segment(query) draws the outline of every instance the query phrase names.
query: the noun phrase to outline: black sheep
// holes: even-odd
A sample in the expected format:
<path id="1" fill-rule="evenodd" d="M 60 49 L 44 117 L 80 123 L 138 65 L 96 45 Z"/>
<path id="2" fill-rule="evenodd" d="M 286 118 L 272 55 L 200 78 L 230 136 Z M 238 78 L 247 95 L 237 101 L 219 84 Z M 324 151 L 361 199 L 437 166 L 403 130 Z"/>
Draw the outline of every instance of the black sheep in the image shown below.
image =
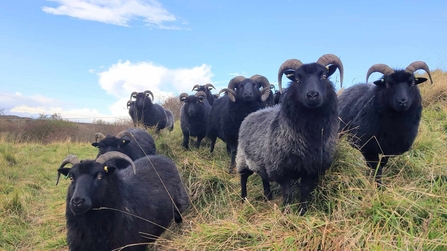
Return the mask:
<path id="1" fill-rule="evenodd" d="M 239 143 L 236 160 L 238 172 L 241 176 L 241 195 L 244 201 L 247 195 L 246 186 L 248 177 L 255 172 L 262 178 L 265 199 L 272 199 L 269 182 L 273 181 L 279 183 L 282 189 L 283 205 L 288 207 L 292 201 L 290 182 L 301 178 L 300 189 L 301 215 L 307 211 L 307 205 L 311 193 L 317 186 L 320 178 L 331 165 L 336 148 L 337 136 L 339 125 L 337 106 L 337 97 L 332 82 L 328 79 L 338 67 L 340 74 L 340 79 L 343 80 L 343 65 L 339 58 L 332 54 L 326 54 L 319 58 L 316 63 L 302 64 L 298 59 L 291 59 L 284 62 L 278 70 L 278 84 L 281 92 L 281 78 L 283 73 L 291 67 L 294 71 L 294 77 L 288 88 L 287 92 L 283 92 L 283 99 L 280 104 L 270 108 L 263 109 L 248 115 L 242 123 L 239 133 Z"/>
<path id="2" fill-rule="evenodd" d="M 255 75 L 250 78 L 246 78 L 242 76 L 235 77 L 229 81 L 228 88 L 221 89 L 220 93 L 225 92 L 228 94 L 220 98 L 215 100 L 210 113 L 207 131 L 207 136 L 211 141 L 211 145 L 210 152 L 213 152 L 217 137 L 227 143 L 227 149 L 231 155 L 230 173 L 232 172 L 235 165 L 235 160 L 237 148 L 239 127 L 246 116 L 251 113 L 265 107 L 265 101 L 268 97 L 270 93 L 270 82 L 263 76 L 259 75 Z"/>
<path id="3" fill-rule="evenodd" d="M 147 155 L 156 155 L 156 146 L 153 137 L 146 131 L 142 129 L 138 128 L 131 128 L 120 132 L 114 136 L 109 135 L 105 136 L 101 133 L 96 134 L 101 136 L 100 141 L 92 143 L 91 145 L 98 148 L 99 150 L 97 157 L 107 152 L 114 151 L 118 151 L 123 153 L 129 156 L 134 161 L 138 159 Z M 119 168 L 124 168 L 128 166 L 127 161 L 123 160 L 114 160 L 114 165 Z"/>
<path id="4" fill-rule="evenodd" d="M 58 170 L 58 175 L 62 174 L 71 180 L 66 199 L 66 209 L 67 241 L 70 250 L 74 251 L 83 250 L 108 251 L 128 246 L 125 250 L 146 250 L 148 243 L 153 242 L 168 228 L 174 218 L 177 223 L 182 221 L 181 213 L 185 211 L 189 204 L 188 196 L 180 178 L 177 168 L 173 162 L 165 156 L 157 155 L 139 159 L 134 162 L 126 155 L 118 152 L 109 152 L 100 156 L 96 161 L 90 160 L 79 161 L 76 156 L 70 155 L 64 160 Z M 136 171 L 136 174 L 132 173 L 132 168 L 120 169 L 103 164 L 115 158 L 127 160 Z M 73 164 L 72 168 L 63 167 L 69 163 Z"/>
<path id="5" fill-rule="evenodd" d="M 341 122 L 340 127 L 341 134 L 348 134 L 350 143 L 361 151 L 368 165 L 372 170 L 376 170 L 376 181 L 380 187 L 382 183 L 381 178 L 383 168 L 391 155 L 399 155 L 409 150 L 417 135 L 422 109 L 420 92 L 417 85 L 426 81 L 428 79 L 414 76 L 415 71 L 421 69 L 425 70 L 431 78 L 428 66 L 423 61 L 415 61 L 404 70 L 394 70 L 384 64 L 377 64 L 368 69 L 366 83 L 371 73 L 378 72 L 385 74 L 373 84 L 357 84 L 343 91 L 339 97 L 339 110 Z"/>
<path id="6" fill-rule="evenodd" d="M 138 123 L 142 123 L 144 127 L 156 127 L 157 134 L 161 129 L 168 127 L 170 130 L 173 125 L 168 123 L 168 120 L 165 109 L 159 104 L 154 104 L 153 101 L 154 97 L 152 91 L 147 90 L 143 92 L 134 92 L 130 95 L 131 103 L 134 98 L 135 112 L 131 114 L 129 108 L 129 112 L 131 116 L 133 121 L 137 121 Z M 133 107 L 130 105 L 131 109 Z"/>
<path id="7" fill-rule="evenodd" d="M 197 140 L 195 146 L 199 148 L 202 140 L 206 135 L 207 124 L 208 122 L 208 118 L 211 108 L 205 93 L 199 90 L 195 95 L 189 95 L 183 92 L 180 96 L 180 100 L 183 104 L 180 111 L 180 125 L 182 130 L 183 136 L 183 141 L 182 145 L 185 149 L 189 149 L 189 136 L 196 136 Z"/>
<path id="8" fill-rule="evenodd" d="M 214 104 L 215 97 L 214 96 L 211 92 L 211 89 L 215 89 L 215 88 L 212 84 L 208 83 L 204 85 L 195 85 L 192 90 L 197 92 L 201 91 L 205 93 L 208 101 L 211 106 Z"/>
<path id="9" fill-rule="evenodd" d="M 130 100 L 127 102 L 127 106 L 128 112 L 132 120 L 134 126 L 136 127 L 138 124 L 138 120 L 136 111 L 135 102 Z"/>

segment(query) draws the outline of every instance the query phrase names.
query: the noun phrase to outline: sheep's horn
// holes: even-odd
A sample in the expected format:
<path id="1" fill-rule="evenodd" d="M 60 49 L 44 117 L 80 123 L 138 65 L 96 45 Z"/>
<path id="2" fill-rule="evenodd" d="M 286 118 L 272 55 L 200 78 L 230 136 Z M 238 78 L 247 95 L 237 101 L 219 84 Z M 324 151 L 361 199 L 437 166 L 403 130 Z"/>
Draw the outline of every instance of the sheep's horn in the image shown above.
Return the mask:
<path id="1" fill-rule="evenodd" d="M 236 100 L 236 92 L 235 94 L 234 90 L 228 88 L 224 88 L 217 94 L 219 97 L 222 92 L 227 92 L 229 97 L 232 102 L 235 102 Z"/>
<path id="2" fill-rule="evenodd" d="M 422 69 L 426 71 L 427 72 L 431 82 L 432 85 L 433 83 L 432 79 L 428 65 L 425 62 L 421 61 L 416 61 L 412 63 L 404 70 L 407 72 L 414 74 L 414 72 L 420 69 Z"/>
<path id="3" fill-rule="evenodd" d="M 59 169 L 64 167 L 67 164 L 72 163 L 70 164 L 74 165 L 80 162 L 77 156 L 75 155 L 69 154 L 71 155 L 67 155 L 65 159 L 62 162 L 59 168 Z M 60 174 L 58 171 L 57 182 L 56 180 L 56 184 L 57 186 L 60 178 Z"/>
<path id="4" fill-rule="evenodd" d="M 200 87 L 200 85 L 196 84 L 192 89 L 192 91 L 195 91 L 197 88 L 197 91 Z"/>
<path id="5" fill-rule="evenodd" d="M 288 59 L 290 60 L 286 60 L 280 67 L 278 71 L 278 84 L 280 93 L 282 93 L 282 75 L 286 69 L 297 69 L 303 64 L 300 60 L 296 59 Z"/>
<path id="6" fill-rule="evenodd" d="M 264 92 L 261 97 L 261 100 L 264 101 L 267 99 L 270 94 L 271 90 L 271 85 L 267 78 L 264 76 L 257 74 L 254 75 L 249 78 L 251 79 L 262 84 L 263 88 L 263 92 Z"/>
<path id="7" fill-rule="evenodd" d="M 107 152 L 99 156 L 95 161 L 101 164 L 105 164 L 107 161 L 115 159 L 123 159 L 129 162 L 133 169 L 135 175 L 136 173 L 136 168 L 134 163 L 132 159 L 127 155 L 123 153 L 116 151 L 109 151 L 111 152 Z"/>
<path id="8" fill-rule="evenodd" d="M 205 84 L 206 89 L 210 90 L 210 87 L 216 89 L 211 83 L 206 83 L 208 84 Z"/>
<path id="9" fill-rule="evenodd" d="M 150 100 L 153 101 L 154 100 L 154 96 L 152 92 L 149 90 L 144 91 L 144 94 L 147 95 L 151 95 L 152 99 Z"/>
<path id="10" fill-rule="evenodd" d="M 185 100 L 183 99 L 189 96 L 187 93 L 181 93 L 179 97 L 180 101 L 181 101 Z"/>
<path id="11" fill-rule="evenodd" d="M 375 72 L 378 72 L 384 74 L 384 75 L 388 75 L 394 73 L 394 70 L 387 65 L 385 64 L 376 64 L 372 66 L 368 70 L 366 78 L 366 83 L 368 83 L 368 79 L 371 74 Z"/>
<path id="12" fill-rule="evenodd" d="M 129 109 L 131 105 L 131 101 L 132 102 L 130 99 L 128 102 L 127 100 L 127 109 Z"/>
<path id="13" fill-rule="evenodd" d="M 202 91 L 199 91 L 193 96 L 197 97 L 201 96 L 206 97 L 206 93 Z"/>
<path id="14" fill-rule="evenodd" d="M 319 58 L 316 63 L 317 63 L 326 67 L 326 66 L 331 65 L 335 65 L 338 67 L 340 74 L 340 85 L 342 88 L 343 78 L 343 74 L 344 72 L 343 65 L 339 57 L 333 54 L 325 54 Z"/>
<path id="15" fill-rule="evenodd" d="M 115 135 L 116 138 L 120 138 L 120 139 L 124 137 L 125 136 L 129 136 L 127 137 L 133 138 L 133 136 L 129 131 L 125 130 L 121 131 Z"/>
<path id="16" fill-rule="evenodd" d="M 129 101 L 131 101 L 134 94 L 135 95 L 138 93 L 134 91 L 134 92 L 131 93 Z"/>
<path id="17" fill-rule="evenodd" d="M 103 133 L 99 132 L 98 132 L 96 133 L 95 134 L 95 142 L 98 142 L 99 139 L 99 141 L 105 138 L 106 137 Z"/>
<path id="18" fill-rule="evenodd" d="M 238 84 L 246 79 L 244 76 L 238 76 L 233 78 L 232 78 L 229 83 L 228 85 L 228 89 L 234 90 L 235 86 L 236 88 Z"/>

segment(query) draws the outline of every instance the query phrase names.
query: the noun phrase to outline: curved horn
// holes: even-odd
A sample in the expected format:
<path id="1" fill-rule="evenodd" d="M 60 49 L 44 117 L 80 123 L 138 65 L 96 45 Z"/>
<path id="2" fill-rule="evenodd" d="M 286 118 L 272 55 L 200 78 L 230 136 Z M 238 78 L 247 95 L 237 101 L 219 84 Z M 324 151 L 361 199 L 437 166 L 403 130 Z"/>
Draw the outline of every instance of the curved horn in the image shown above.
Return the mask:
<path id="1" fill-rule="evenodd" d="M 133 136 L 129 131 L 125 130 L 121 131 L 114 136 L 117 138 L 123 138 L 125 136 L 129 136 L 127 137 L 133 138 Z"/>
<path id="2" fill-rule="evenodd" d="M 231 101 L 234 102 L 236 101 L 236 95 L 237 95 L 232 89 L 226 88 L 224 88 L 217 94 L 219 97 L 222 92 L 226 92 L 228 95 Z"/>
<path id="3" fill-rule="evenodd" d="M 189 96 L 187 93 L 181 93 L 179 97 L 180 101 L 181 101 L 185 100 L 183 99 Z"/>
<path id="4" fill-rule="evenodd" d="M 278 71 L 278 84 L 280 93 L 282 93 L 282 75 L 284 71 L 291 68 L 296 70 L 297 69 L 303 64 L 300 60 L 296 59 L 288 59 L 290 60 L 286 60 L 280 67 Z"/>
<path id="5" fill-rule="evenodd" d="M 246 79 L 244 76 L 238 76 L 233 78 L 232 78 L 229 83 L 228 85 L 228 89 L 234 90 L 235 86 L 236 88 L 238 84 Z"/>
<path id="6" fill-rule="evenodd" d="M 144 94 L 147 95 L 149 95 L 147 94 L 151 95 L 152 99 L 150 100 L 153 101 L 154 100 L 154 96 L 152 92 L 149 90 L 144 91 Z"/>
<path id="7" fill-rule="evenodd" d="M 385 75 L 388 75 L 394 73 L 394 70 L 387 65 L 385 64 L 374 64 L 374 65 L 370 67 L 367 73 L 366 79 L 366 83 L 368 83 L 368 79 L 371 74 L 375 72 L 377 72 L 381 73 Z"/>
<path id="8" fill-rule="evenodd" d="M 433 83 L 432 79 L 428 65 L 425 62 L 421 61 L 416 61 L 412 63 L 404 70 L 407 72 L 414 74 L 414 72 L 420 69 L 422 69 L 426 71 L 430 79 L 432 85 Z"/>
<path id="9" fill-rule="evenodd" d="M 343 65 L 339 57 L 333 54 L 325 54 L 319 58 L 316 63 L 317 63 L 326 67 L 329 65 L 335 65 L 338 67 L 340 74 L 340 85 L 342 88 L 343 78 L 343 71 L 344 73 Z"/>
<path id="10" fill-rule="evenodd" d="M 123 159 L 129 162 L 133 169 L 135 175 L 136 173 L 136 168 L 134 163 L 132 159 L 127 155 L 123 153 L 116 151 L 109 151 L 111 152 L 107 152 L 99 156 L 95 161 L 102 164 L 105 164 L 107 161 L 115 159 Z"/>
<path id="11" fill-rule="evenodd" d="M 131 101 L 134 94 L 135 95 L 138 93 L 134 91 L 134 92 L 131 93 L 129 101 Z"/>
<path id="12" fill-rule="evenodd" d="M 95 142 L 98 142 L 98 138 L 99 140 L 100 141 L 106 137 L 103 133 L 99 132 L 98 132 L 96 133 L 95 134 Z"/>
<path id="13" fill-rule="evenodd" d="M 257 74 L 256 74 L 249 78 L 257 82 L 262 83 L 263 88 L 262 92 L 261 100 L 264 101 L 269 97 L 271 90 L 271 85 L 267 78 L 261 75 Z"/>
<path id="14" fill-rule="evenodd" d="M 211 83 L 207 83 L 206 85 L 205 83 L 205 88 L 208 90 L 210 90 L 210 87 L 214 89 L 216 89 Z"/>
<path id="15" fill-rule="evenodd" d="M 80 163 L 80 162 L 77 156 L 75 155 L 70 154 L 66 156 L 66 157 L 62 162 L 59 168 L 59 169 L 64 167 L 65 165 L 70 163 L 70 164 L 74 165 Z M 57 182 L 56 180 L 56 184 L 57 186 L 60 178 L 60 174 L 58 171 Z"/>
<path id="16" fill-rule="evenodd" d="M 132 102 L 130 99 L 128 102 L 127 100 L 127 109 L 129 109 L 131 105 L 131 101 Z"/>
<path id="17" fill-rule="evenodd" d="M 196 91 L 197 91 L 200 87 L 201 86 L 197 84 L 193 87 L 192 91 Z M 197 89 L 197 90 L 196 90 L 196 89 Z"/>

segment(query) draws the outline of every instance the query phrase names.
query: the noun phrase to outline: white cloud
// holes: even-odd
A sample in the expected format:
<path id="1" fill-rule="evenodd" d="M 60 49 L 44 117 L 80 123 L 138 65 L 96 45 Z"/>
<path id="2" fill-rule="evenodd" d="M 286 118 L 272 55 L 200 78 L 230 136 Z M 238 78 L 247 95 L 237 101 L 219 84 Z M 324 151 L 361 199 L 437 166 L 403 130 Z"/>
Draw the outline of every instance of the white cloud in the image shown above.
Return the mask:
<path id="1" fill-rule="evenodd" d="M 156 0 L 48 0 L 52 2 L 56 2 L 60 6 L 54 7 L 42 6 L 42 10 L 47 13 L 57 15 L 64 15 L 85 20 L 95 21 L 122 26 L 129 26 L 129 21 L 137 19 L 141 19 L 149 26 L 154 26 L 161 29 L 179 29 L 181 28 L 174 25 L 164 25 L 168 22 L 170 23 L 178 21 L 175 15 L 171 14 L 167 10 L 163 8 L 162 4 Z"/>
<path id="2" fill-rule="evenodd" d="M 190 92 L 192 88 L 195 84 L 201 84 L 210 83 L 213 75 L 211 71 L 211 66 L 205 64 L 191 68 L 169 69 L 163 66 L 156 65 L 151 62 L 132 63 L 128 61 L 123 62 L 119 61 L 118 63 L 111 66 L 107 70 L 98 73 L 100 86 L 109 94 L 117 98 L 128 100 L 131 93 L 135 91 L 140 92 L 147 90 L 153 91 L 155 102 L 160 102 L 166 97 L 174 95 L 178 95 L 182 92 Z"/>

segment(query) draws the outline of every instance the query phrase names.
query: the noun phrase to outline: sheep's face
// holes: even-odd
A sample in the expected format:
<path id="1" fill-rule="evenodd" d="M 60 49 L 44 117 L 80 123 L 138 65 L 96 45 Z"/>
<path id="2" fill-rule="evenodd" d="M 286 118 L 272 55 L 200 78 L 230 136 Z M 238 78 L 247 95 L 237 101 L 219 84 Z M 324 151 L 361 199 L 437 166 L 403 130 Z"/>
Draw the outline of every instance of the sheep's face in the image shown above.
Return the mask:
<path id="1" fill-rule="evenodd" d="M 258 101 L 262 95 L 261 92 L 262 85 L 255 81 L 251 79 L 248 78 L 236 85 L 235 86 L 233 90 L 234 90 L 237 95 L 236 101 L 237 100 L 239 100 L 243 102 L 251 102 Z"/>
<path id="2" fill-rule="evenodd" d="M 185 97 L 181 100 L 184 104 L 184 110 L 189 117 L 201 116 L 204 112 L 204 107 L 208 102 L 208 101 L 204 95 L 195 96 L 191 95 L 187 97 Z"/>
<path id="3" fill-rule="evenodd" d="M 101 201 L 106 191 L 105 183 L 107 183 L 107 177 L 115 171 L 115 168 L 110 166 L 105 166 L 99 163 L 89 160 L 77 164 L 70 168 L 59 168 L 58 172 L 71 180 L 71 183 L 68 189 L 67 198 L 67 206 L 74 215 L 78 215 L 83 214 L 89 211 L 94 207 L 104 206 Z"/>
<path id="4" fill-rule="evenodd" d="M 335 72 L 336 66 L 328 69 L 320 64 L 313 63 L 311 64 L 305 64 L 300 67 L 295 71 L 294 75 L 294 79 L 292 83 L 296 97 L 300 103 L 309 108 L 317 108 L 323 105 L 325 101 L 328 91 L 328 87 L 333 88 L 331 82 L 327 78 Z"/>
<path id="5" fill-rule="evenodd" d="M 413 104 L 415 102 L 420 103 L 415 100 L 420 100 L 420 94 L 417 85 L 426 81 L 426 78 L 415 78 L 413 74 L 400 70 L 393 73 L 389 75 L 383 76 L 382 79 L 376 81 L 373 83 L 383 90 L 380 95 L 382 96 L 381 98 L 386 105 L 390 107 L 394 110 L 400 112 L 404 112 L 408 110 Z"/>
<path id="6" fill-rule="evenodd" d="M 135 99 L 134 103 L 136 108 L 139 109 L 143 109 L 146 104 L 148 103 L 152 103 L 152 101 L 150 95 L 147 93 L 140 92 L 133 95 L 132 98 Z"/>
<path id="7" fill-rule="evenodd" d="M 107 137 L 103 139 L 99 142 L 92 143 L 92 146 L 97 147 L 99 150 L 98 156 L 103 154 L 107 152 L 114 151 L 124 152 L 123 148 L 131 141 L 123 138 L 117 138 L 113 136 L 107 136 Z"/>

